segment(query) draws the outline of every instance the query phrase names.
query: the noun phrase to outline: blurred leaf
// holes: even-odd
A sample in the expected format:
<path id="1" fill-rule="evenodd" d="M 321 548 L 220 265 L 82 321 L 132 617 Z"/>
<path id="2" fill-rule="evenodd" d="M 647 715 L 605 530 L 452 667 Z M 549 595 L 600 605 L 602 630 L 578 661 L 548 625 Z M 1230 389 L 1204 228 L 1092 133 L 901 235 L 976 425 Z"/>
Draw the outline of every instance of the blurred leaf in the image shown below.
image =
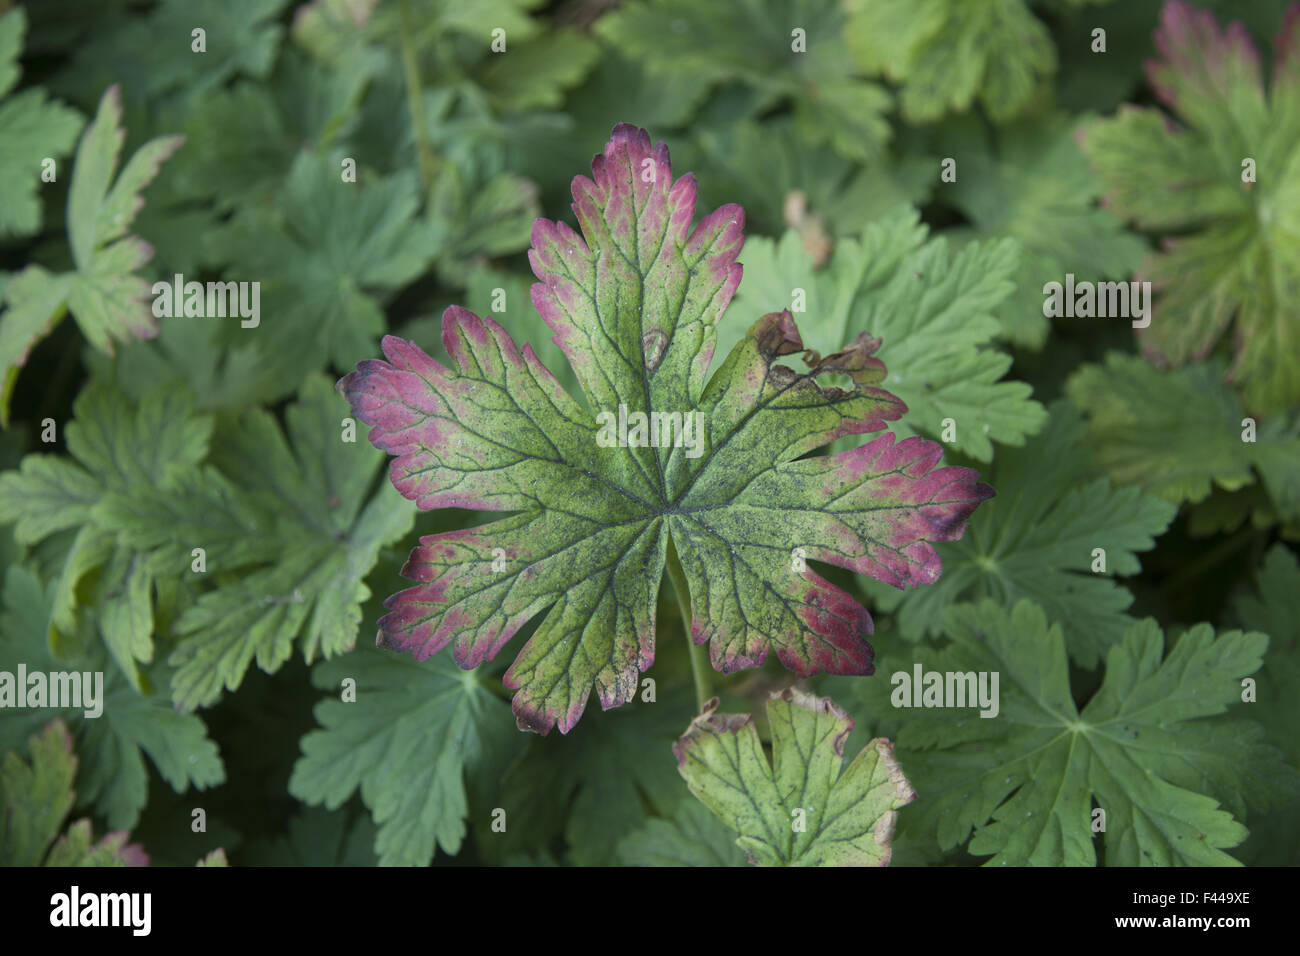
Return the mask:
<path id="1" fill-rule="evenodd" d="M 41 89 L 30 89 L 14 94 L 13 89 L 20 76 L 19 60 L 27 21 L 24 8 L 18 7 L 0 15 L 0 185 L 0 239 L 33 234 L 41 229 L 42 220 L 43 160 L 65 156 L 71 149 L 84 121 L 76 112 L 46 97 Z"/>
<path id="2" fill-rule="evenodd" d="M 1143 268 L 1159 296 L 1150 326 L 1140 332 L 1143 350 L 1155 362 L 1180 366 L 1203 358 L 1234 322 L 1236 358 L 1228 378 L 1241 387 L 1247 408 L 1262 414 L 1300 403 L 1300 337 L 1295 334 L 1293 304 L 1300 296 L 1300 42 L 1300 7 L 1292 7 L 1277 41 L 1276 70 L 1266 97 L 1258 51 L 1240 23 L 1221 31 L 1213 15 L 1178 1 L 1166 5 L 1154 40 L 1163 58 L 1149 64 L 1149 78 L 1161 103 L 1179 116 L 1181 126 L 1155 108 L 1128 109 L 1085 130 L 1083 147 L 1103 181 L 1114 210 L 1143 228 L 1173 234 Z"/>
<path id="3" fill-rule="evenodd" d="M 846 0 L 849 17 L 846 29 L 847 41 L 862 68 L 869 73 L 881 73 L 902 86 L 901 101 L 904 117 L 910 122 L 932 121 L 949 112 L 965 112 L 978 97 L 993 119 L 1003 122 L 1024 108 L 1041 80 L 1056 70 L 1056 52 L 1048 32 L 1021 0 L 983 0 L 973 3 L 962 0 Z"/>
<path id="4" fill-rule="evenodd" d="M 12 750 L 4 754 L 0 772 L 0 866 L 114 866 L 147 865 L 148 858 L 138 845 L 126 845 L 127 835 L 123 832 L 110 833 L 92 845 L 91 822 L 83 819 L 71 824 L 61 837 L 57 833 L 73 803 L 74 795 L 72 786 L 77 764 L 72 738 L 60 720 L 50 721 L 42 733 L 30 740 L 31 764 L 27 764 Z"/>

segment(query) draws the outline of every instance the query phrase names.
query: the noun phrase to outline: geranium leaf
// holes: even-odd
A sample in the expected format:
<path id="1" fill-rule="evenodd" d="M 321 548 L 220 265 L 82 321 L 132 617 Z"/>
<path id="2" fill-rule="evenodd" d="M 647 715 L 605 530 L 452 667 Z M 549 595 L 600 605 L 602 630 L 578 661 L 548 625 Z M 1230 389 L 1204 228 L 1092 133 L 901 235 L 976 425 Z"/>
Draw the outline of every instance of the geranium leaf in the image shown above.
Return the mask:
<path id="1" fill-rule="evenodd" d="M 248 573 L 203 595 L 183 612 L 174 629 L 183 638 L 168 660 L 178 668 L 172 682 L 174 702 L 184 711 L 214 702 L 224 689 L 236 689 L 253 659 L 263 671 L 275 672 L 289 656 L 295 637 L 301 637 L 304 660 L 333 656 L 353 647 L 361 616 L 361 605 L 371 594 L 364 581 L 383 546 L 409 531 L 415 510 L 384 484 L 372 490 L 380 457 L 362 444 L 342 441 L 337 401 L 325 379 L 314 375 L 303 384 L 297 401 L 288 409 L 286 431 L 263 409 L 252 409 L 224 422 L 215 444 L 214 461 L 222 473 L 172 488 L 157 496 L 152 516 L 137 513 L 132 521 L 120 506 L 114 513 L 141 545 L 168 542 L 167 551 L 186 562 L 196 539 L 210 540 L 224 571 L 243 565 Z"/>
<path id="2" fill-rule="evenodd" d="M 0 15 L 0 185 L 0 239 L 37 233 L 41 225 L 42 209 L 39 193 L 42 180 L 36 173 L 45 159 L 65 155 L 72 147 L 83 121 L 75 111 L 47 98 L 43 89 L 30 89 L 9 96 L 20 76 L 19 61 L 27 19 L 25 9 L 17 7 Z"/>
<path id="3" fill-rule="evenodd" d="M 1238 595 L 1234 603 L 1234 611 L 1245 627 L 1267 633 L 1271 639 L 1258 680 L 1256 701 L 1249 710 L 1268 731 L 1270 741 L 1282 748 L 1288 764 L 1300 769 L 1300 742 L 1290 729 L 1300 725 L 1300 629 L 1300 565 L 1294 553 L 1280 543 L 1272 547 L 1257 570 L 1253 588 Z M 1252 837 L 1244 850 L 1254 851 L 1246 857 L 1246 863 L 1256 865 L 1288 865 L 1300 855 L 1300 795 L 1293 795 L 1290 804 L 1250 820 Z"/>
<path id="4" fill-rule="evenodd" d="M 654 0 L 648 3 L 623 6 L 598 20 L 596 32 L 625 56 L 640 61 L 657 76 L 689 76 L 710 85 L 737 79 L 753 87 L 756 111 L 783 97 L 792 100 L 794 121 L 806 141 L 829 144 L 837 153 L 858 161 L 878 159 L 891 130 L 882 115 L 890 106 L 890 96 L 878 85 L 862 78 L 845 41 L 846 13 L 838 0 L 758 0 L 749 6 L 693 3 L 688 0 Z M 793 28 L 799 29 L 804 48 L 800 51 Z"/>
<path id="5" fill-rule="evenodd" d="M 1043 283 L 1051 277 L 1061 282 L 1069 271 L 1089 280 L 1129 278 L 1139 266 L 1147 246 L 1140 238 L 1124 230 L 1119 219 L 1096 204 L 1101 185 L 1077 144 L 1076 123 L 1056 115 L 1003 126 L 995 137 L 970 134 L 969 129 L 984 127 L 944 124 L 953 134 L 943 141 L 945 155 L 960 157 L 960 176 L 945 187 L 944 195 L 972 220 L 981 236 L 1009 236 L 1023 245 L 1013 293 L 997 311 L 1004 337 L 1017 344 L 1041 350 L 1052 325 L 1043 313 Z"/>
<path id="6" fill-rule="evenodd" d="M 694 867 L 743 866 L 747 860 L 734 841 L 735 834 L 702 804 L 691 799 L 682 803 L 671 819 L 651 818 L 639 829 L 630 834 L 618 844 L 619 861 L 630 866 L 690 866 Z"/>
<path id="7" fill-rule="evenodd" d="M 724 205 L 691 229 L 696 184 L 689 174 L 673 182 L 667 149 L 633 127 L 620 125 L 593 164 L 594 178 L 574 180 L 574 207 L 585 236 L 560 223 L 538 220 L 533 233 L 534 301 L 570 362 L 592 410 L 568 396 L 527 345 L 522 351 L 498 324 L 453 306 L 444 316 L 443 342 L 454 367 L 436 363 L 410 342 L 384 338 L 385 361 L 367 360 L 339 383 L 376 446 L 396 456 L 389 475 L 397 489 L 424 509 L 455 507 L 515 513 L 491 524 L 422 538 L 403 572 L 421 584 L 388 599 L 378 641 L 423 659 L 454 642 L 457 663 L 468 668 L 492 658 L 528 620 L 550 609 L 505 676 L 521 728 L 570 730 L 594 688 L 604 709 L 629 701 L 654 654 L 655 604 L 671 537 L 689 582 L 695 643 L 709 643 L 713 667 L 727 672 L 760 664 L 771 650 L 796 673 L 871 673 L 870 616 L 851 596 L 791 558 L 794 551 L 905 587 L 934 582 L 941 569 L 931 542 L 959 538 L 969 514 L 993 492 L 968 468 L 937 468 L 942 447 L 915 437 L 896 443 L 891 433 L 830 457 L 800 458 L 842 436 L 878 431 L 905 411 L 901 401 L 877 386 L 887 373 L 869 335 L 828 357 L 810 356 L 806 373 L 776 363 L 804 349 L 789 312 L 763 315 L 706 384 L 717 324 L 740 279 L 741 209 Z M 680 427 L 663 442 L 616 442 L 617 420 L 628 413 L 676 415 Z M 827 374 L 848 375 L 851 388 L 824 388 L 816 379 Z"/>
<path id="8" fill-rule="evenodd" d="M 73 783 L 77 766 L 72 737 L 62 721 L 54 720 L 30 740 L 31 763 L 27 763 L 15 750 L 5 753 L 0 768 L 0 866 L 132 866 L 148 864 L 148 857 L 138 845 L 128 845 L 126 832 L 112 832 L 93 844 L 90 820 L 75 821 L 60 837 L 59 829 L 74 801 Z"/>
<path id="9" fill-rule="evenodd" d="M 122 106 L 118 87 L 110 87 L 101 99 L 95 119 L 85 131 L 77 151 L 68 195 L 67 226 L 74 271 L 56 275 L 31 265 L 6 287 L 7 307 L 0 317 L 0 423 L 8 422 L 8 405 L 19 368 L 25 363 L 32 346 L 46 335 L 68 310 L 94 348 L 112 355 L 113 343 L 153 337 L 159 328 L 149 306 L 150 284 L 135 272 L 152 258 L 152 248 L 136 236 L 125 235 L 144 202 L 139 192 L 156 176 L 162 163 L 184 142 L 181 136 L 160 137 L 144 144 L 115 178 L 126 131 L 121 128 Z"/>
<path id="10" fill-rule="evenodd" d="M 800 306 L 795 297 L 802 296 L 807 318 L 802 320 L 810 345 L 828 351 L 855 334 L 866 333 L 881 340 L 889 358 L 889 376 L 882 382 L 908 406 L 899 425 L 932 436 L 942 436 L 950 420 L 956 431 L 945 438 L 954 448 L 985 462 L 993 457 L 993 441 L 1018 446 L 1041 428 L 1047 416 L 1026 383 L 1001 380 L 1012 364 L 1010 355 L 990 346 L 1002 327 L 997 317 L 1006 309 L 1019 262 L 1019 244 L 1012 239 L 973 242 L 951 255 L 945 237 L 929 239 L 917 211 L 904 205 L 866 226 L 859 238 L 837 239 L 830 262 L 820 270 L 798 233 L 789 230 L 780 240 L 751 240 L 743 255 L 749 278 L 738 294 L 738 306 L 759 311 Z M 738 336 L 722 331 L 724 347 Z"/>
<path id="11" fill-rule="evenodd" d="M 1096 865 L 1096 843 L 1104 842 L 1107 866 L 1234 865 L 1225 851 L 1247 837 L 1237 780 L 1247 774 L 1268 784 L 1251 790 L 1253 808 L 1296 794 L 1300 778 L 1261 740 L 1257 724 L 1217 716 L 1242 699 L 1242 678 L 1258 670 L 1268 637 L 1234 630 L 1218 635 L 1205 623 L 1186 631 L 1166 654 L 1164 637 L 1154 620 L 1134 621 L 1122 641 L 1108 650 L 1104 679 L 1084 708 L 1074 704 L 1063 634 L 1034 602 L 1022 599 L 1009 612 L 990 599 L 949 610 L 946 632 L 953 642 L 941 650 L 918 647 L 919 668 L 929 673 L 998 675 L 998 714 L 986 718 L 971 710 L 955 719 L 951 709 L 908 706 L 898 736 L 898 750 L 919 790 L 935 797 L 917 807 L 917 822 L 946 849 L 970 840 L 970 853 L 990 857 L 986 865 Z M 1105 812 L 1105 831 L 1093 831 L 1094 805 Z"/>
<path id="12" fill-rule="evenodd" d="M 337 166 L 322 156 L 300 151 L 279 188 L 274 206 L 251 205 L 240 208 L 225 239 L 231 264 L 227 274 L 232 281 L 265 275 L 275 277 L 258 288 L 268 356 L 274 359 L 281 381 L 291 388 L 307 374 L 330 362 L 345 366 L 357 352 L 372 348 L 377 333 L 384 328 L 384 314 L 378 297 L 420 275 L 435 250 L 431 229 L 416 218 L 419 196 L 415 176 L 409 172 L 344 184 Z"/>
<path id="13" fill-rule="evenodd" d="M 87 718 L 84 707 L 61 708 L 56 712 L 76 736 L 81 765 L 80 800 L 117 829 L 134 829 L 146 803 L 149 781 L 146 756 L 157 772 L 177 793 L 219 785 L 225 780 L 224 764 L 199 715 L 178 713 L 164 694 L 169 678 L 164 666 L 156 664 L 145 672 L 163 693 L 141 693 L 110 664 L 104 651 L 92 641 L 76 652 L 56 657 L 47 638 L 52 588 L 44 588 L 35 574 L 21 565 L 10 566 L 4 580 L 3 611 L 0 615 L 0 669 L 15 674 L 21 661 L 31 670 L 104 674 L 98 716 Z M 0 728 L 0 750 L 20 746 L 25 736 L 36 731 L 49 717 L 49 710 L 33 710 L 12 714 Z M 76 641 L 60 642 L 75 646 Z"/>
<path id="14" fill-rule="evenodd" d="M 882 73 L 902 85 L 901 100 L 904 116 L 913 123 L 937 119 L 947 111 L 966 111 L 977 96 L 993 118 L 1001 122 L 1020 111 L 1028 102 L 1042 78 L 1056 70 L 1056 50 L 1044 25 L 1031 13 L 1023 0 L 993 0 L 971 4 L 958 0 L 847 0 L 846 41 L 865 71 Z"/>
<path id="15" fill-rule="evenodd" d="M 1273 502 L 1268 516 L 1294 521 L 1300 514 L 1295 462 L 1300 461 L 1300 436 L 1278 415 L 1256 424 L 1245 416 L 1240 396 L 1224 383 L 1223 362 L 1212 360 L 1178 369 L 1159 369 L 1133 355 L 1110 353 L 1103 364 L 1080 365 L 1066 382 L 1066 393 L 1089 418 L 1087 442 L 1093 453 L 1096 467 L 1121 484 L 1135 484 L 1172 502 L 1203 502 L 1216 487 L 1235 492 L 1255 482 L 1252 464 L 1259 472 Z"/>
<path id="16" fill-rule="evenodd" d="M 1293 373 L 1300 360 L 1300 336 L 1296 336 L 1293 305 L 1300 293 L 1300 41 L 1300 8 L 1292 6 L 1279 36 L 1273 78 L 1266 96 L 1258 51 L 1240 22 L 1221 30 L 1213 14 L 1180 2 L 1166 4 L 1154 39 L 1162 58 L 1148 63 L 1148 78 L 1159 100 L 1180 118 L 1181 126 L 1154 108 L 1127 109 L 1086 129 L 1082 145 L 1103 180 L 1114 211 L 1147 229 L 1178 233 L 1143 269 L 1159 294 L 1150 326 L 1139 333 L 1149 358 L 1178 366 L 1204 357 L 1234 322 L 1236 360 L 1229 374 L 1242 388 L 1247 408 L 1259 412 L 1277 411 L 1300 400 L 1300 378 Z"/>
<path id="17" fill-rule="evenodd" d="M 158 98 L 164 93 L 185 100 L 222 85 L 238 74 L 265 78 L 274 62 L 285 28 L 275 21 L 289 0 L 167 0 L 152 7 L 146 17 L 121 17 L 108 29 L 92 33 L 76 48 L 76 55 L 60 78 L 66 86 L 122 81 L 133 94 Z M 205 29 L 205 51 L 196 57 L 190 32 L 197 26 Z M 176 43 L 157 43 L 159 36 L 178 38 Z"/>
<path id="18" fill-rule="evenodd" d="M 189 391 L 175 383 L 152 388 L 134 405 L 117 389 L 95 382 L 82 390 L 73 406 L 74 418 L 66 427 L 66 441 L 71 458 L 47 454 L 26 455 L 19 470 L 0 474 L 0 522 L 15 522 L 15 538 L 22 543 L 36 543 L 61 530 L 78 528 L 77 535 L 62 562 L 49 622 L 56 631 L 66 635 L 75 630 L 77 615 L 76 585 L 95 568 L 108 566 L 99 591 L 100 634 L 132 685 L 141 688 L 137 663 L 152 660 L 152 615 L 146 598 L 148 568 L 132 564 L 134 545 L 105 511 L 113 501 L 125 500 L 148 513 L 164 492 L 193 471 L 206 454 L 213 425 L 211 417 L 195 414 Z"/>
<path id="19" fill-rule="evenodd" d="M 752 862 L 763 865 L 828 866 L 887 866 L 898 809 L 916 799 L 916 794 L 894 757 L 891 742 L 880 738 L 870 741 L 846 768 L 842 768 L 844 743 L 853 727 L 852 719 L 831 701 L 790 688 L 773 694 L 766 707 L 772 734 L 773 760 L 769 763 L 751 716 L 717 714 L 715 697 L 674 747 L 680 772 L 695 796 L 740 835 L 736 842 Z"/>
<path id="20" fill-rule="evenodd" d="M 671 682 L 659 686 L 655 703 L 636 698 L 629 706 L 589 716 L 564 739 L 534 737 L 525 741 L 522 753 L 511 763 L 492 799 L 510 815 L 509 836 L 493 835 L 505 854 L 540 851 L 561 837 L 568 848 L 567 864 L 577 866 L 610 866 L 620 861 L 620 846 L 630 829 L 655 818 L 669 818 L 688 798 L 675 771 L 671 747 L 697 708 L 689 687 Z"/>
<path id="21" fill-rule="evenodd" d="M 1023 597 L 1032 598 L 1063 624 L 1071 657 L 1086 667 L 1095 667 L 1109 647 L 1121 640 L 1130 622 L 1124 613 L 1134 599 L 1116 578 L 1140 573 L 1139 553 L 1151 549 L 1177 513 L 1174 505 L 1136 487 L 1114 488 L 1109 479 L 1091 474 L 1092 459 L 1083 443 L 1085 427 L 1078 413 L 1066 401 L 1051 405 L 1049 425 L 1032 445 L 1000 451 L 989 476 L 999 490 L 999 498 L 973 516 L 969 533 L 962 540 L 938 546 L 946 573 L 934 587 L 921 592 L 898 593 L 866 581 L 867 591 L 877 597 L 883 610 L 898 610 L 897 624 L 902 635 L 913 640 L 942 634 L 946 609 L 955 602 L 990 597 L 1013 603 Z"/>
<path id="22" fill-rule="evenodd" d="M 484 737 L 496 732 L 509 733 L 510 721 L 505 704 L 480 685 L 476 675 L 462 675 L 444 658 L 423 663 L 366 648 L 318 665 L 313 672 L 313 684 L 331 695 L 317 704 L 314 712 L 321 727 L 302 738 L 302 756 L 295 764 L 289 787 L 295 798 L 335 810 L 359 790 L 378 828 L 374 835 L 374 851 L 381 865 L 427 865 L 437 846 L 452 856 L 459 851 L 466 834 L 467 801 L 464 774 L 480 760 Z M 354 681 L 355 700 L 337 699 L 344 680 Z"/>

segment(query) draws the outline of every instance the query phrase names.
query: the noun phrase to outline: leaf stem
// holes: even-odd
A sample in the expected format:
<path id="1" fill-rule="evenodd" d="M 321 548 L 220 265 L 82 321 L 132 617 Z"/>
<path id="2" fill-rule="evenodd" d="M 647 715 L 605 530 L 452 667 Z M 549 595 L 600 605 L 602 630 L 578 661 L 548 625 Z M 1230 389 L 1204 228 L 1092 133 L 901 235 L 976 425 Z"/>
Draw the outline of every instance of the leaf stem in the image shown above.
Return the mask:
<path id="1" fill-rule="evenodd" d="M 692 618 L 689 591 L 684 573 L 670 537 L 666 563 L 676 597 L 688 646 L 693 680 L 695 686 L 698 710 L 703 711 L 705 704 L 713 697 L 712 680 L 712 672 L 705 647 L 694 643 L 692 639 Z"/>
<path id="2" fill-rule="evenodd" d="M 418 157 L 420 178 L 426 194 L 432 189 L 435 165 L 435 156 L 427 137 L 422 92 L 423 87 L 414 45 L 415 30 L 409 0 L 399 0 L 399 8 L 402 31 L 401 40 L 402 59 L 412 124 L 412 131 Z"/>

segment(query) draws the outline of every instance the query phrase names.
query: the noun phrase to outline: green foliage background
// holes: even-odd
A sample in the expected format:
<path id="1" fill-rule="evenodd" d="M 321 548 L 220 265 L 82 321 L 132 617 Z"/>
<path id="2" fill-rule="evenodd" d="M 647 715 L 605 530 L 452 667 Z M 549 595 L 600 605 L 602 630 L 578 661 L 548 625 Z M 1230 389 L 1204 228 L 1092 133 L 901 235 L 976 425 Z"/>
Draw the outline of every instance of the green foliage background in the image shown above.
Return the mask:
<path id="1" fill-rule="evenodd" d="M 391 331 L 443 359 L 439 315 L 452 302 L 497 319 L 568 384 L 574 380 L 529 301 L 529 229 L 538 215 L 571 220 L 568 190 L 619 121 L 646 127 L 701 184 L 700 213 L 734 200 L 747 211 L 746 277 L 718 332 L 721 357 L 759 315 L 808 295 L 798 322 L 807 346 L 827 353 L 869 330 L 909 415 L 893 430 L 944 440 L 946 462 L 972 465 L 997 489 L 960 542 L 939 546 L 945 573 L 937 584 L 904 594 L 836 569 L 818 569 L 873 610 L 877 675 L 812 680 L 856 719 L 850 755 L 875 734 L 889 735 L 921 799 L 901 812 L 895 864 L 1299 863 L 1300 537 L 1300 83 L 1264 79 L 1265 99 L 1238 73 L 1215 84 L 1144 71 L 1163 6 L 1147 0 L 645 0 L 159 0 L 0 0 L 0 348 L 9 426 L 0 436 L 0 668 L 105 670 L 105 717 L 17 710 L 0 715 L 0 799 L 15 803 L 38 755 L 61 753 L 58 734 L 33 737 L 60 715 L 75 742 L 74 816 L 131 836 L 157 864 L 191 864 L 221 847 L 232 864 L 744 865 L 730 833 L 686 791 L 669 748 L 696 711 L 684 636 L 669 587 L 661 596 L 654 697 L 604 714 L 592 705 L 574 733 L 541 738 L 515 730 L 498 662 L 464 673 L 443 653 L 424 663 L 371 647 L 376 621 L 415 536 L 474 524 L 471 512 L 417 513 L 388 486 L 380 452 L 337 440 L 347 406 L 329 387 Z M 1005 719 L 891 707 L 889 673 L 920 663 L 931 669 L 1002 669 Z M 1080 280 L 1155 278 L 1160 284 L 1151 337 L 1138 340 L 1126 319 L 1045 319 L 1041 286 L 1072 271 Z M 192 280 L 260 281 L 262 322 L 164 317 L 157 337 L 139 340 L 139 299 L 177 272 Z M 773 657 L 764 668 L 715 681 L 724 711 L 763 714 L 767 694 L 792 680 Z M 1204 2 L 1197 8 L 1244 21 L 1270 77 L 1286 4 Z M 77 829 L 58 853 L 125 859 Z M 1079 825 L 1096 805 L 1110 815 L 1105 841 Z M 1240 159 L 1260 161 L 1254 191 L 1241 190 Z M 1158 102 L 1150 79 L 1179 90 L 1178 110 Z M 43 841 L 64 830 L 44 818 L 30 825 Z M 1243 678 L 1257 681 L 1257 702 L 1241 703 Z M 190 570 L 198 545 L 212 571 Z"/>

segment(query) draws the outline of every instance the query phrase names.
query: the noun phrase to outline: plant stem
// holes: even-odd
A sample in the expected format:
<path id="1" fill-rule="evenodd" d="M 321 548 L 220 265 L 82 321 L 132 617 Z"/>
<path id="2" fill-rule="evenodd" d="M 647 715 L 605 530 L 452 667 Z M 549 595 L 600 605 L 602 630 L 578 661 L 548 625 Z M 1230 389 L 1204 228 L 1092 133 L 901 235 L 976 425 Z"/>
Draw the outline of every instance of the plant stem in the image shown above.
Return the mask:
<path id="1" fill-rule="evenodd" d="M 399 8 L 402 29 L 401 48 L 407 95 L 411 115 L 413 136 L 418 156 L 420 178 L 426 194 L 432 189 L 436 158 L 427 137 L 422 94 L 422 84 L 414 44 L 414 23 L 410 7 L 410 0 L 400 0 Z"/>
<path id="2" fill-rule="evenodd" d="M 704 646 L 695 644 L 692 639 L 692 618 L 688 586 L 673 544 L 670 539 L 667 555 L 667 566 L 676 597 L 688 646 L 693 680 L 695 686 L 698 710 L 703 711 L 705 704 L 713 697 L 711 668 L 707 656 L 707 651 Z"/>

